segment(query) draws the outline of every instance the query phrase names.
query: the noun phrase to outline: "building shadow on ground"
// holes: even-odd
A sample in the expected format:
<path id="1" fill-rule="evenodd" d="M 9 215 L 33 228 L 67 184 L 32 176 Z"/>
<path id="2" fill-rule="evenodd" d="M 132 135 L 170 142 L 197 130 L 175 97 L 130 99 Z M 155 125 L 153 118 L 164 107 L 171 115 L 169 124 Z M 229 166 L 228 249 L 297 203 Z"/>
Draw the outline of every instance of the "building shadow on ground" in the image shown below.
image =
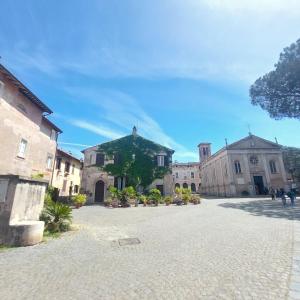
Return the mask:
<path id="1" fill-rule="evenodd" d="M 300 220 L 300 200 L 296 201 L 296 205 L 293 207 L 290 206 L 290 202 L 288 199 L 286 208 L 282 206 L 281 200 L 253 200 L 253 201 L 234 203 L 224 203 L 217 205 L 224 208 L 238 209 L 243 210 L 253 215 L 258 216 L 262 216 L 276 218 L 282 218 L 290 220 Z"/>

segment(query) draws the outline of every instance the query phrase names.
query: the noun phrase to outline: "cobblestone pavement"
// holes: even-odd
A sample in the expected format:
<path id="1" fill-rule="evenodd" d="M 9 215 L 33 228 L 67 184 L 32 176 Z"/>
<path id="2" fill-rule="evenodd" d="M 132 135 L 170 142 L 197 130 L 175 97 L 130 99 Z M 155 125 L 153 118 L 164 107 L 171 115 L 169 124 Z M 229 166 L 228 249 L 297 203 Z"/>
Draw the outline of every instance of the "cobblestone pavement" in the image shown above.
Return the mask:
<path id="1" fill-rule="evenodd" d="M 13 299 L 117 299 L 288 299 L 293 250 L 293 225 L 292 214 L 299 208 L 282 208 L 279 202 L 260 199 L 219 199 L 217 200 L 205 200 L 198 206 L 144 207 L 121 209 L 109 209 L 97 206 L 88 206 L 74 211 L 74 222 L 80 226 L 78 231 L 67 233 L 63 237 L 31 247 L 21 248 L 0 252 L 0 299 L 8 300 Z M 138 238 L 142 243 L 135 245 L 120 246 L 116 241 L 124 238 Z"/>

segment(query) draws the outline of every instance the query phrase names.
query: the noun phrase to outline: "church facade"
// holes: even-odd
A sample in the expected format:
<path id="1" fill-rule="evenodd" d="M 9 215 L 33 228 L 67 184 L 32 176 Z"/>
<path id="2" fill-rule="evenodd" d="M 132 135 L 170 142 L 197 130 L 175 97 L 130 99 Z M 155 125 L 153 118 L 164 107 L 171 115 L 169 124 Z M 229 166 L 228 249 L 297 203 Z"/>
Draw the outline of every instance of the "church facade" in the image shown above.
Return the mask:
<path id="1" fill-rule="evenodd" d="M 286 172 L 283 160 L 283 154 L 282 147 L 276 143 L 266 140 L 254 135 L 250 135 L 232 144 L 227 145 L 211 156 L 211 147 L 209 143 L 203 143 L 199 145 L 200 163 L 201 175 L 202 179 L 201 184 L 201 193 L 208 195 L 223 196 L 227 197 L 245 195 L 253 196 L 266 194 L 270 188 L 280 189 L 281 188 L 288 189 L 288 184 Z"/>

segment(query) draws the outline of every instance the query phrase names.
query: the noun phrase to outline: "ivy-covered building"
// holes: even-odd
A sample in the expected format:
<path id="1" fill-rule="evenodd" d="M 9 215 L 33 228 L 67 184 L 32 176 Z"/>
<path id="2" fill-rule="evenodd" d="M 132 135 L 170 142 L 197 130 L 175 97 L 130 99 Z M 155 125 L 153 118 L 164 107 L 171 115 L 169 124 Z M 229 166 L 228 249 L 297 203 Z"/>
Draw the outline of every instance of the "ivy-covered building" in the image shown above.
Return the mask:
<path id="1" fill-rule="evenodd" d="M 82 192 L 86 193 L 88 197 L 88 203 L 102 203 L 107 196 L 109 186 L 114 186 L 121 190 L 127 186 L 133 186 L 140 192 L 154 188 L 159 189 L 163 195 L 168 195 L 173 193 L 173 180 L 171 167 L 174 150 L 168 148 L 146 139 L 137 134 L 136 128 L 134 126 L 132 134 L 115 140 L 88 148 L 82 151 L 84 155 L 84 162 L 82 174 Z"/>

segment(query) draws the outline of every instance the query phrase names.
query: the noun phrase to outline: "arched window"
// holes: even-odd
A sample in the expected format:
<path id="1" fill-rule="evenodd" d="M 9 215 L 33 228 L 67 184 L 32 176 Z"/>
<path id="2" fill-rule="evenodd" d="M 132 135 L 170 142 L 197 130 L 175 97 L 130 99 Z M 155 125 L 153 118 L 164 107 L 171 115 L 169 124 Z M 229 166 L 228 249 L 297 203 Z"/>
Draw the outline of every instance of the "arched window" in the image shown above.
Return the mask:
<path id="1" fill-rule="evenodd" d="M 241 172 L 241 166 L 239 161 L 237 159 L 234 163 L 235 169 L 236 174 L 240 174 Z"/>
<path id="2" fill-rule="evenodd" d="M 270 168 L 271 173 L 277 173 L 276 164 L 274 160 L 270 160 L 269 162 Z"/>
<path id="3" fill-rule="evenodd" d="M 187 183 L 183 183 L 183 188 L 187 189 L 188 188 L 188 184 Z"/>
<path id="4" fill-rule="evenodd" d="M 196 187 L 195 183 L 191 183 L 191 188 L 192 192 L 196 192 Z"/>
<path id="5" fill-rule="evenodd" d="M 176 183 L 175 186 L 175 188 L 180 188 L 180 184 L 178 183 Z"/>

